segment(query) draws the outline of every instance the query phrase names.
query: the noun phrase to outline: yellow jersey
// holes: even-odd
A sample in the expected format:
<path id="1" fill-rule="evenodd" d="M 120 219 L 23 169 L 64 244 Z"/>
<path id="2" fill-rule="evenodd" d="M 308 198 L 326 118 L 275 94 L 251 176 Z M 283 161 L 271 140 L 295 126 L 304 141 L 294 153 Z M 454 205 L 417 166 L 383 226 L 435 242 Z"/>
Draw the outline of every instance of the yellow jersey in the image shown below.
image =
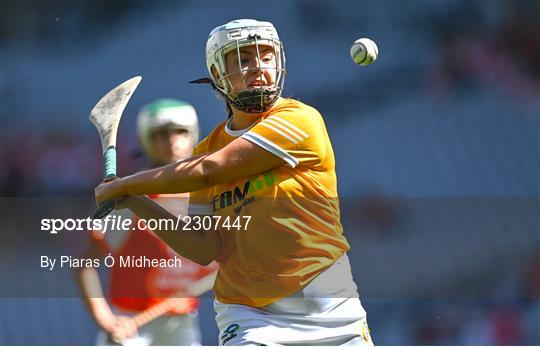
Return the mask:
<path id="1" fill-rule="evenodd" d="M 248 129 L 237 131 L 231 130 L 227 121 L 217 126 L 195 149 L 194 155 L 215 152 L 240 137 L 260 146 L 283 159 L 284 164 L 253 177 L 244 177 L 191 194 L 192 203 L 199 206 L 202 199 L 214 216 L 229 217 L 232 228 L 222 225 L 219 230 L 223 246 L 216 260 L 220 267 L 214 287 L 216 299 L 223 303 L 261 307 L 294 293 L 306 285 L 350 248 L 343 234 L 340 216 L 334 155 L 322 116 L 317 110 L 296 100 L 282 98 L 253 125 Z"/>

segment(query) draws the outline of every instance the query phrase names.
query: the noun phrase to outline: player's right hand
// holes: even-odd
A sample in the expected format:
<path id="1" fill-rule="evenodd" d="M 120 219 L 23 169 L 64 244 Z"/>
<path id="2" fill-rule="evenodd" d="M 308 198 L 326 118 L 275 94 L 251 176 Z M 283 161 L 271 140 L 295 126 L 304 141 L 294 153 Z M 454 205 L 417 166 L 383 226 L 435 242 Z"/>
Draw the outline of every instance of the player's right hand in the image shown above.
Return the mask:
<path id="1" fill-rule="evenodd" d="M 126 194 L 122 193 L 122 186 L 121 184 L 122 180 L 118 178 L 114 178 L 110 181 L 104 181 L 98 185 L 95 189 L 95 199 L 98 207 L 102 202 L 109 200 L 118 200 L 124 197 Z"/>

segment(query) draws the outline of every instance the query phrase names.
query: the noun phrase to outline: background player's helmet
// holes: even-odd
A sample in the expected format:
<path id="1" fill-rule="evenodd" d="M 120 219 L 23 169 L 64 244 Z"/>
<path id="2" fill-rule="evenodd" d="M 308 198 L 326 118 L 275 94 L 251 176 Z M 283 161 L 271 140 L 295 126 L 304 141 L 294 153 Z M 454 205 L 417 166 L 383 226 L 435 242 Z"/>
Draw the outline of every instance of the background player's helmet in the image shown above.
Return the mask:
<path id="1" fill-rule="evenodd" d="M 206 63 L 214 88 L 230 102 L 233 106 L 242 111 L 252 113 L 259 113 L 268 110 L 280 96 L 282 91 L 285 77 L 285 58 L 283 45 L 274 26 L 269 22 L 263 22 L 251 19 L 239 19 L 217 27 L 210 32 L 206 48 Z M 276 77 L 274 86 L 267 86 L 253 90 L 233 91 L 226 72 L 225 59 L 226 54 L 241 47 L 252 45 L 265 45 L 273 47 L 276 60 Z M 217 79 L 212 72 L 213 65 L 219 74 Z M 242 70 L 240 66 L 238 71 Z"/>
<path id="2" fill-rule="evenodd" d="M 193 106 L 186 102 L 180 100 L 170 99 L 160 99 L 143 106 L 140 110 L 137 117 L 137 127 L 139 140 L 143 150 L 147 156 L 151 156 L 152 141 L 151 137 L 153 132 L 164 128 L 173 129 L 183 129 L 187 130 L 193 140 L 194 145 L 198 142 L 199 134 L 199 127 L 197 114 Z"/>

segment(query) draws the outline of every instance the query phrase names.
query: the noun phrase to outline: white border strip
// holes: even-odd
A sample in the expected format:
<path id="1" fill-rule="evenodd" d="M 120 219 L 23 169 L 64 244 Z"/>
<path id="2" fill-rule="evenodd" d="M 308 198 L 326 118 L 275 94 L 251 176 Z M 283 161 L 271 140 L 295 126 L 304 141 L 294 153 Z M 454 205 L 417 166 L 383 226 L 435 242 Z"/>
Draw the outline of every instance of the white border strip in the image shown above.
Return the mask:
<path id="1" fill-rule="evenodd" d="M 250 129 L 255 125 L 258 123 L 256 123 L 253 124 L 247 128 L 238 130 L 233 130 L 230 128 L 230 124 L 232 119 L 231 117 L 226 123 L 224 128 L 226 133 L 231 136 L 234 137 L 239 137 Z"/>
<path id="2" fill-rule="evenodd" d="M 249 131 L 242 135 L 241 138 L 243 138 L 258 145 L 272 153 L 281 158 L 292 168 L 296 167 L 299 163 L 299 161 L 280 147 L 275 144 L 267 139 L 256 133 Z"/>

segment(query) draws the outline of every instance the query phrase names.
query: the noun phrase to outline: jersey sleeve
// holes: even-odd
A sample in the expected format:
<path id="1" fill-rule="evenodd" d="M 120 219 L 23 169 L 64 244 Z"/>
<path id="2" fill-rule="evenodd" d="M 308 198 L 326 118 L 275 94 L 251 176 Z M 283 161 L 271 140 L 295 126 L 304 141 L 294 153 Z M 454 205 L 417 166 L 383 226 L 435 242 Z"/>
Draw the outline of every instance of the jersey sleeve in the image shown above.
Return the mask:
<path id="1" fill-rule="evenodd" d="M 241 136 L 243 138 L 258 145 L 284 160 L 288 165 L 294 168 L 298 165 L 317 165 L 325 158 L 326 154 L 327 135 L 325 131 L 320 114 L 313 108 L 287 107 L 267 117 Z"/>
<path id="2" fill-rule="evenodd" d="M 190 191 L 189 196 L 188 215 L 213 215 L 213 210 L 209 202 L 208 193 L 209 195 L 209 189 L 205 189 L 197 191 L 191 192 Z M 208 153 L 208 138 L 204 138 L 194 149 L 193 154 L 193 157 Z"/>

